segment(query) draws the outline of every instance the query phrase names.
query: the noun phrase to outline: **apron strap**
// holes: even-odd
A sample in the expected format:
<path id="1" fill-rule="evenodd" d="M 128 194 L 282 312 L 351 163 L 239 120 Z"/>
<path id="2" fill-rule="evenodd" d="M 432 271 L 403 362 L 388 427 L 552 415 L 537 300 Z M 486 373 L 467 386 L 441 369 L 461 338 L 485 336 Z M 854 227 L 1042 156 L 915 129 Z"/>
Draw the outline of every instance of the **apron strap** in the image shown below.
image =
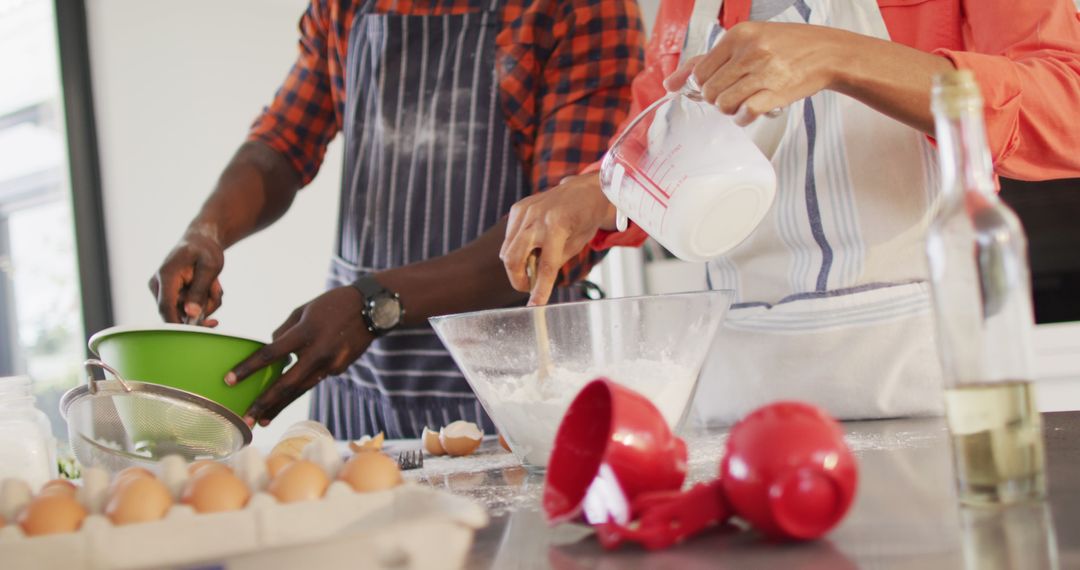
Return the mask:
<path id="1" fill-rule="evenodd" d="M 680 66 L 689 59 L 698 55 L 704 54 L 709 47 L 708 43 L 710 32 L 718 20 L 723 0 L 696 0 L 690 18 L 687 31 L 684 38 L 684 43 L 679 62 Z"/>

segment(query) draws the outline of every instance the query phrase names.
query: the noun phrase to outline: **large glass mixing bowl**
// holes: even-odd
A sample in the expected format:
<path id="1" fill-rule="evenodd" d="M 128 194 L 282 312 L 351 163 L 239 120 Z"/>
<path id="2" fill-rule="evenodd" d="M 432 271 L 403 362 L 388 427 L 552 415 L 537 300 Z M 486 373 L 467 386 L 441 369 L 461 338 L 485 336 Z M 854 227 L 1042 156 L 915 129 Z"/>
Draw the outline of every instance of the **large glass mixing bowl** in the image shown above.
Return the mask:
<path id="1" fill-rule="evenodd" d="M 611 299 L 546 306 L 493 310 L 431 318 L 431 323 L 515 455 L 528 467 L 545 468 L 558 426 L 572 399 L 585 384 L 598 377 L 606 377 L 643 394 L 653 402 L 673 429 L 678 429 L 686 417 L 704 360 L 731 302 L 731 291 L 711 291 Z"/>

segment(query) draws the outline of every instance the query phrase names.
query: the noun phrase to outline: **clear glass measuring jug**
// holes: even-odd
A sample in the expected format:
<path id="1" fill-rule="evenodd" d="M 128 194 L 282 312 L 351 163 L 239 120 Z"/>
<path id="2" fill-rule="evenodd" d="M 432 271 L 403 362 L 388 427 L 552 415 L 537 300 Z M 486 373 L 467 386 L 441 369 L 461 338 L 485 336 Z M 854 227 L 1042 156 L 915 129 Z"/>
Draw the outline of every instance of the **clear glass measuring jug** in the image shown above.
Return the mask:
<path id="1" fill-rule="evenodd" d="M 700 89 L 691 75 L 685 87 L 657 101 L 642 112 L 614 142 L 601 163 L 601 180 L 604 193 L 618 210 L 619 229 L 625 229 L 628 217 L 676 256 L 687 261 L 708 261 L 735 247 L 753 232 L 771 206 L 776 190 L 776 176 L 770 162 L 746 132 L 732 118 L 702 99 Z"/>

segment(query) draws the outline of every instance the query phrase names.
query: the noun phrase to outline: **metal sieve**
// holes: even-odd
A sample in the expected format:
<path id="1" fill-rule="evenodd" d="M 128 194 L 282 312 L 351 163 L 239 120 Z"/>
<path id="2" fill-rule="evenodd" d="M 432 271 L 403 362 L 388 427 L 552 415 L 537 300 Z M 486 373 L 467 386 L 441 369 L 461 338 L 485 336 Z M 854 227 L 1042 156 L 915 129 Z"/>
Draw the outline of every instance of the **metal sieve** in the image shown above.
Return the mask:
<path id="1" fill-rule="evenodd" d="M 84 364 L 87 370 L 87 383 L 67 391 L 60 401 L 60 410 L 68 425 L 69 441 L 76 459 L 85 467 L 96 466 L 115 472 L 129 466 L 151 466 L 164 457 L 175 454 L 189 461 L 200 459 L 224 460 L 252 441 L 252 432 L 240 417 L 225 407 L 202 396 L 178 389 L 151 383 L 123 379 L 117 371 L 99 360 L 88 360 Z M 92 373 L 95 367 L 108 372 L 114 379 L 97 380 Z"/>

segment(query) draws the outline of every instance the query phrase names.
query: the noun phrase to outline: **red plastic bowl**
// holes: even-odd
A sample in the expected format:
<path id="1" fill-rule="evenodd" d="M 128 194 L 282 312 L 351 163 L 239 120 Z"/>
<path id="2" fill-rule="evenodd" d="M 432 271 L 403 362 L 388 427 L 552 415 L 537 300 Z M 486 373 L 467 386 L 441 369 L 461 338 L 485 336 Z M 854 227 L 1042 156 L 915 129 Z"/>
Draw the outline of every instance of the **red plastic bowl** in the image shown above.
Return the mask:
<path id="1" fill-rule="evenodd" d="M 627 524 L 630 518 L 630 504 L 637 495 L 648 492 L 680 490 L 688 469 L 685 443 L 672 433 L 663 417 L 650 401 L 638 393 L 606 379 L 598 379 L 585 386 L 573 401 L 560 424 L 546 474 L 543 505 L 549 520 L 552 524 L 577 518 L 581 514 L 589 524 L 612 522 Z"/>
<path id="2" fill-rule="evenodd" d="M 823 411 L 811 405 L 798 402 L 778 402 L 759 409 L 743 419 L 732 428 L 721 465 L 720 475 L 727 500 L 737 514 L 767 536 L 774 538 L 807 540 L 822 536 L 840 522 L 853 502 L 858 479 L 856 462 L 845 442 L 839 424 Z"/>

